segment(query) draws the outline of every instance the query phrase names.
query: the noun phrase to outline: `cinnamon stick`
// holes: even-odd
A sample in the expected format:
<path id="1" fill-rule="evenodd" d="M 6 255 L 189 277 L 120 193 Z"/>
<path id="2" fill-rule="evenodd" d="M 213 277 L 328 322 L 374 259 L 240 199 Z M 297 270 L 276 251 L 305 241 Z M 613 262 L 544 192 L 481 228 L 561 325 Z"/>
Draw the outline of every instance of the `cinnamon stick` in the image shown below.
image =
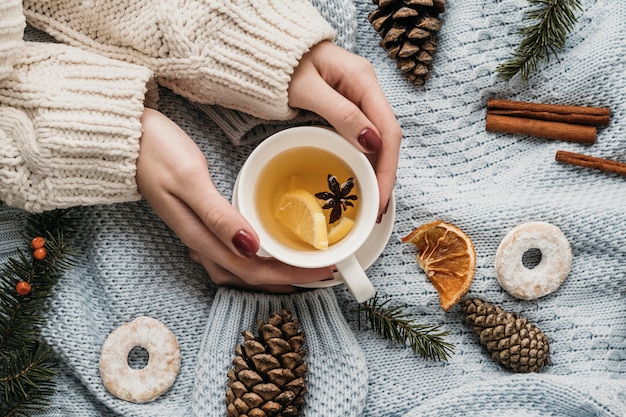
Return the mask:
<path id="1" fill-rule="evenodd" d="M 500 99 L 490 99 L 487 104 L 487 112 L 493 114 L 502 115 L 543 120 L 569 123 L 591 125 L 608 125 L 610 120 L 610 109 L 603 107 L 577 106 L 554 104 L 547 104 L 515 101 Z"/>
<path id="2" fill-rule="evenodd" d="M 486 116 L 486 130 L 491 131 L 542 137 L 546 138 L 580 143 L 591 144 L 595 143 L 596 137 L 596 127 L 585 125 L 533 119 L 492 114 L 488 112 Z"/>
<path id="3" fill-rule="evenodd" d="M 555 157 L 556 161 L 588 168 L 600 170 L 601 171 L 614 173 L 622 175 L 626 175 L 626 163 L 576 153 L 566 151 L 558 150 Z"/>

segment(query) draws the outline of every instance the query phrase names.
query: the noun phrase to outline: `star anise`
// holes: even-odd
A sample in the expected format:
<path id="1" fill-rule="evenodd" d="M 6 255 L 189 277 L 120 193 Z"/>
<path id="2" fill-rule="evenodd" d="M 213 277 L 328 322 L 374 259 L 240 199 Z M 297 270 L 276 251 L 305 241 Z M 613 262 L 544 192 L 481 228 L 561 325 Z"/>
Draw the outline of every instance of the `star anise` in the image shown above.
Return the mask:
<path id="1" fill-rule="evenodd" d="M 351 177 L 345 182 L 340 185 L 336 177 L 329 173 L 327 179 L 330 192 L 324 191 L 316 193 L 314 197 L 326 201 L 322 209 L 332 209 L 329 220 L 331 224 L 340 219 L 343 213 L 347 208 L 348 206 L 352 207 L 354 206 L 351 200 L 353 201 L 358 199 L 357 195 L 351 194 L 350 193 L 354 186 L 354 179 Z"/>

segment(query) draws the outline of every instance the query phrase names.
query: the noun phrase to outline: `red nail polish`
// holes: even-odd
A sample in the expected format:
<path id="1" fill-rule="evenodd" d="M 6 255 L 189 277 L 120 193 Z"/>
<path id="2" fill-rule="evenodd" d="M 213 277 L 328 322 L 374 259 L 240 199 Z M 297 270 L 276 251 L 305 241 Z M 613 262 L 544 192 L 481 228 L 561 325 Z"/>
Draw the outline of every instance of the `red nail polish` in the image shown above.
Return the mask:
<path id="1" fill-rule="evenodd" d="M 235 247 L 243 256 L 247 257 L 251 257 L 255 255 L 259 248 L 257 242 L 252 238 L 248 232 L 242 229 L 237 232 L 232 239 L 232 242 Z"/>
<path id="2" fill-rule="evenodd" d="M 370 128 L 367 128 L 362 131 L 358 137 L 358 141 L 368 152 L 372 152 L 374 153 L 379 151 L 382 146 L 382 141 L 378 135 Z"/>

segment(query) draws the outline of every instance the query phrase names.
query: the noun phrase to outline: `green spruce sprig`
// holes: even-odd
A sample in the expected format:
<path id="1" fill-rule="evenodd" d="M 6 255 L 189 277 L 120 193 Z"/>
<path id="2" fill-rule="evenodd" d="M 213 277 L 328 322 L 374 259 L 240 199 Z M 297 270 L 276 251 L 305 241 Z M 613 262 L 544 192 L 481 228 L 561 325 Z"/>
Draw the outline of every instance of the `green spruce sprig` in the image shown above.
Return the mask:
<path id="1" fill-rule="evenodd" d="M 67 211 L 53 211 L 29 217 L 25 232 L 27 250 L 18 250 L 17 256 L 9 259 L 0 270 L 0 416 L 9 417 L 25 417 L 36 411 L 44 409 L 54 389 L 55 364 L 51 350 L 40 338 L 40 330 L 45 321 L 46 303 L 56 282 L 63 272 L 76 264 L 76 253 L 71 247 L 66 237 L 74 231 Z M 45 237 L 46 257 L 42 260 L 34 259 L 30 246 L 30 239 L 37 236 Z M 21 281 L 27 281 L 32 288 L 29 294 L 21 295 L 16 291 L 16 284 Z"/>
<path id="2" fill-rule="evenodd" d="M 523 37 L 518 47 L 513 53 L 513 57 L 506 62 L 497 66 L 496 70 L 502 79 L 509 80 L 520 72 L 522 80 L 526 84 L 531 74 L 535 72 L 540 62 L 549 60 L 550 54 L 557 56 L 564 48 L 567 36 L 577 21 L 575 10 L 582 10 L 579 0 L 527 0 L 532 4 L 539 5 L 536 9 L 526 12 L 524 16 L 524 20 L 533 20 L 537 22 L 519 30 L 519 32 Z"/>
<path id="3" fill-rule="evenodd" d="M 416 323 L 407 313 L 403 312 L 401 306 L 389 306 L 390 299 L 381 301 L 377 293 L 372 299 L 360 305 L 360 311 L 365 310 L 365 315 L 373 331 L 385 339 L 405 345 L 408 343 L 414 353 L 418 354 L 423 358 L 438 361 L 447 361 L 454 352 L 454 346 L 443 339 L 450 333 L 441 330 L 439 325 L 425 325 Z"/>

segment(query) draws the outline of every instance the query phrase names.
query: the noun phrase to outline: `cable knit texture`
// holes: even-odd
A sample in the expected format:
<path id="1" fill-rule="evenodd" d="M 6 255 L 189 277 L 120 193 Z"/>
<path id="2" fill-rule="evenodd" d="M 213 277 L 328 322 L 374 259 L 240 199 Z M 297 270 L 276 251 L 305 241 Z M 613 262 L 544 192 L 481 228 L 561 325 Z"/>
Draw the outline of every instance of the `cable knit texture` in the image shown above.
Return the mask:
<path id="1" fill-rule="evenodd" d="M 140 198 L 135 181 L 136 163 L 141 133 L 140 117 L 144 109 L 144 101 L 155 94 L 147 94 L 152 74 L 148 69 L 95 55 L 69 46 L 59 44 L 27 42 L 15 60 L 13 71 L 2 82 L 0 89 L 0 159 L 0 187 L 6 204 L 36 212 L 73 206 L 136 200 Z"/>
<path id="2" fill-rule="evenodd" d="M 329 288 L 291 296 L 268 296 L 260 297 L 256 294 L 220 288 L 217 293 L 209 316 L 199 355 L 197 360 L 193 400 L 193 411 L 195 416 L 226 416 L 226 405 L 225 401 L 226 383 L 225 375 L 232 366 L 233 347 L 242 341 L 241 331 L 248 329 L 256 333 L 256 321 L 284 308 L 292 312 L 300 321 L 306 340 L 308 353 L 305 359 L 309 369 L 306 375 L 307 393 L 304 414 L 312 416 L 360 416 L 367 391 L 367 371 L 363 353 L 343 317 L 333 292 Z"/>
<path id="3" fill-rule="evenodd" d="M 90 49 L 107 56 L 147 66 L 154 71 L 160 84 L 198 103 L 216 104 L 246 112 L 265 119 L 284 119 L 293 117 L 296 113 L 287 106 L 287 90 L 291 74 L 299 59 L 314 44 L 334 38 L 334 31 L 307 1 L 287 2 L 280 0 L 214 1 L 198 0 L 155 1 L 145 0 L 69 0 L 49 2 L 26 0 L 23 5 L 28 22 L 65 42 Z"/>
<path id="4" fill-rule="evenodd" d="M 264 120 L 243 112 L 215 105 L 196 103 L 203 112 L 214 121 L 232 142 L 237 145 L 255 143 L 287 127 L 292 126 L 318 124 L 325 124 L 324 120 L 316 114 L 306 111 L 299 111 L 296 117 L 281 122 L 274 120 Z M 350 51 L 354 51 L 356 47 L 356 34 L 357 28 L 356 9 L 352 3 L 331 2 L 322 2 L 317 8 L 322 17 L 330 23 L 336 31 L 336 35 L 334 43 Z"/>
<path id="5" fill-rule="evenodd" d="M 22 11 L 22 0 L 4 0 L 0 6 L 0 80 L 11 72 L 14 58 L 23 43 L 23 36 L 25 25 L 25 20 Z"/>
<path id="6" fill-rule="evenodd" d="M 60 362 L 57 391 L 50 407 L 37 416 L 117 416 L 190 416 L 195 408 L 216 405 L 225 381 L 210 381 L 201 375 L 218 375 L 228 359 L 210 357 L 209 352 L 230 352 L 237 332 L 279 302 L 294 306 L 308 327 L 324 319 L 336 335 L 346 332 L 332 361 L 344 355 L 347 363 L 358 363 L 360 355 L 351 337 L 355 337 L 364 355 L 368 381 L 359 380 L 363 368 L 336 379 L 328 375 L 326 391 L 313 390 L 311 407 L 317 407 L 329 391 L 348 402 L 360 402 L 364 417 L 434 417 L 459 415 L 496 416 L 623 417 L 626 413 L 626 208 L 625 179 L 621 176 L 555 163 L 554 156 L 557 148 L 626 162 L 626 9 L 608 1 L 582 0 L 579 20 L 558 58 L 542 64 L 526 86 L 517 78 L 507 82 L 497 79 L 496 66 L 506 60 L 521 38 L 517 31 L 530 5 L 527 0 L 449 0 L 431 76 L 424 88 L 409 84 L 379 45 L 379 37 L 367 21 L 367 13 L 375 7 L 370 0 L 356 0 L 356 51 L 370 60 L 405 132 L 396 187 L 396 221 L 387 247 L 368 272 L 380 297 L 400 306 L 420 323 L 439 325 L 450 333 L 446 340 L 455 345 L 455 353 L 446 364 L 424 360 L 407 348 L 377 337 L 363 320 L 359 323 L 357 305 L 342 285 L 333 290 L 343 317 L 321 316 L 315 305 L 335 307 L 326 290 L 293 297 L 243 294 L 214 287 L 201 267 L 189 261 L 186 249 L 144 202 L 78 208 L 73 212 L 82 228 L 76 242 L 81 251 L 80 264 L 63 276 L 53 293 L 43 338 L 52 346 Z M 415 261 L 415 248 L 398 241 L 416 227 L 437 218 L 455 223 L 473 239 L 477 254 L 477 272 L 469 292 L 528 318 L 545 332 L 551 345 L 551 364 L 535 375 L 516 375 L 494 362 L 466 323 L 458 305 L 444 314 L 435 291 Z M 177 336 L 183 357 L 180 373 L 173 387 L 152 403 L 132 404 L 116 399 L 104 389 L 98 373 L 99 350 L 111 330 L 142 314 L 162 320 Z M 546 221 L 558 226 L 569 240 L 574 256 L 570 275 L 556 292 L 532 302 L 515 299 L 501 288 L 494 276 L 494 257 L 499 242 L 512 227 L 530 220 Z M 606 106 L 612 109 L 610 126 L 599 129 L 597 142 L 592 146 L 485 131 L 485 101 L 493 97 L 552 103 Z M 214 182 L 225 197 L 230 198 L 235 176 L 253 146 L 233 147 L 219 127 L 187 100 L 164 90 L 158 106 L 196 140 L 209 161 Z M 23 247 L 24 211 L 3 207 L 0 211 L 0 260 L 5 261 Z M 341 0 L 314 1 L 319 9 L 349 10 L 352 6 Z M 311 354 L 319 359 L 331 348 L 311 346 Z M 328 340 L 325 332 L 311 335 L 312 344 Z M 208 334 L 223 334 L 228 341 L 204 340 Z M 365 399 L 347 397 L 368 387 Z M 212 390 L 203 399 L 195 389 L 201 387 Z M 318 362 L 332 372 L 334 364 Z M 306 417 L 326 416 L 312 411 Z M 224 414 L 207 412 L 207 416 L 220 417 Z"/>

